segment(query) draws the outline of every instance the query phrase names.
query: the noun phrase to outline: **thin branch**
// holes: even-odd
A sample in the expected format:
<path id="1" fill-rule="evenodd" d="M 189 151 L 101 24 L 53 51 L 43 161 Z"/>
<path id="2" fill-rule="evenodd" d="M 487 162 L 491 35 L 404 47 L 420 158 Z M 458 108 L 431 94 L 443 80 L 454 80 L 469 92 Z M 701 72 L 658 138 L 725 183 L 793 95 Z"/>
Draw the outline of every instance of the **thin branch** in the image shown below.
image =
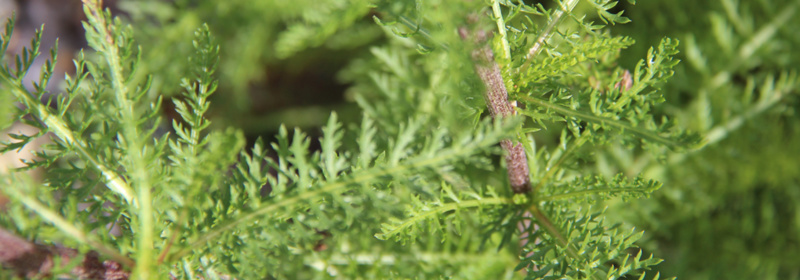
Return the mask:
<path id="1" fill-rule="evenodd" d="M 521 71 L 525 71 L 529 67 L 532 60 L 543 48 L 543 46 L 548 39 L 552 36 L 554 27 L 562 20 L 564 14 L 572 11 L 580 0 L 566 0 L 566 2 L 557 1 L 560 9 L 556 10 L 553 14 L 547 26 L 541 31 L 534 44 L 529 50 L 525 59 L 526 61 L 521 68 Z"/>
<path id="2" fill-rule="evenodd" d="M 491 205 L 509 205 L 514 203 L 513 199 L 501 197 L 495 198 L 485 198 L 473 200 L 445 203 L 441 205 L 427 209 L 424 212 L 409 218 L 399 225 L 395 226 L 393 230 L 375 235 L 378 239 L 386 239 L 393 236 L 411 226 L 416 224 L 420 221 L 450 211 L 458 209 L 474 208 L 477 207 Z"/>
<path id="3" fill-rule="evenodd" d="M 475 62 L 475 69 L 478 75 L 484 83 L 486 90 L 484 96 L 489 112 L 493 118 L 503 118 L 513 116 L 515 112 L 512 105 L 508 100 L 508 93 L 499 67 L 494 60 L 494 55 L 492 51 L 487 45 L 472 52 L 472 57 Z M 507 171 L 512 190 L 516 193 L 528 193 L 531 189 L 527 156 L 521 143 L 514 144 L 510 139 L 501 140 L 501 145 L 506 153 L 505 160 L 507 164 Z M 486 35 L 481 32 L 477 32 L 473 40 L 477 43 L 483 43 L 486 39 Z M 460 28 L 459 33 L 464 40 L 470 37 L 469 32 L 464 28 Z"/>
<path id="4" fill-rule="evenodd" d="M 536 204 L 533 204 L 528 210 L 535 219 L 535 222 L 542 228 L 557 240 L 559 244 L 562 248 L 566 248 L 571 257 L 575 258 L 579 258 L 580 256 L 575 248 L 571 247 L 567 238 L 561 232 L 551 221 L 539 208 Z"/>
<path id="5" fill-rule="evenodd" d="M 538 198 L 539 201 L 550 201 L 570 199 L 572 198 L 589 196 L 595 194 L 607 193 L 610 194 L 622 193 L 623 194 L 628 193 L 632 193 L 636 192 L 644 194 L 651 193 L 660 187 L 655 187 L 639 188 L 635 187 L 619 188 L 605 188 L 591 189 L 575 191 L 567 192 Z"/>
<path id="6" fill-rule="evenodd" d="M 134 274 L 141 279 L 149 279 L 154 265 L 154 253 L 153 245 L 155 241 L 154 226 L 155 222 L 154 211 L 152 203 L 152 192 L 146 163 L 144 150 L 146 138 L 142 137 L 139 125 L 141 117 L 134 109 L 135 98 L 131 98 L 129 88 L 124 73 L 123 60 L 119 44 L 124 43 L 124 39 L 117 41 L 119 34 L 115 34 L 113 22 L 107 22 L 107 12 L 103 11 L 102 0 L 83 0 L 88 23 L 97 35 L 105 38 L 93 46 L 100 53 L 104 56 L 108 64 L 116 105 L 122 120 L 122 134 L 130 164 L 126 168 L 136 192 L 139 205 L 137 216 L 139 226 L 136 238 L 136 258 L 138 262 Z"/>
<path id="7" fill-rule="evenodd" d="M 498 0 L 492 0 L 492 8 L 494 16 L 495 17 L 499 35 L 501 36 L 501 40 L 503 49 L 503 59 L 511 59 L 511 53 L 509 44 L 507 36 L 506 24 L 501 10 L 500 5 Z"/>
<path id="8" fill-rule="evenodd" d="M 528 210 L 535 219 L 536 224 L 537 224 L 548 233 L 554 237 L 562 248 L 565 248 L 566 252 L 571 258 L 578 259 L 587 257 L 579 253 L 575 245 L 570 243 L 566 236 L 561 231 L 557 226 L 553 224 L 546 214 L 542 212 L 536 204 L 533 204 Z M 594 279 L 603 279 L 602 275 L 606 275 L 609 269 L 602 264 L 597 267 L 598 271 L 596 273 L 589 275 Z"/>
<path id="9" fill-rule="evenodd" d="M 7 195 L 20 202 L 37 214 L 52 224 L 63 232 L 68 236 L 77 241 L 88 245 L 103 254 L 125 265 L 130 267 L 134 266 L 135 262 L 129 258 L 123 255 L 116 250 L 100 242 L 93 240 L 86 234 L 84 230 L 68 221 L 59 214 L 49 208 L 41 203 L 36 199 L 26 194 L 15 188 L 9 188 L 4 191 Z"/>
<path id="10" fill-rule="evenodd" d="M 681 145 L 678 142 L 650 131 L 636 127 L 624 122 L 603 117 L 590 114 L 567 108 L 536 98 L 524 96 L 518 96 L 521 100 L 555 111 L 563 115 L 568 116 L 575 117 L 588 122 L 607 125 L 628 131 L 638 135 L 644 139 L 663 144 L 671 148 L 675 148 Z"/>
<path id="11" fill-rule="evenodd" d="M 85 160 L 101 174 L 104 180 L 103 181 L 110 190 L 118 194 L 130 205 L 137 207 L 137 204 L 134 199 L 133 190 L 121 176 L 110 167 L 106 165 L 100 157 L 88 149 L 86 142 L 72 131 L 64 120 L 56 114 L 52 114 L 49 108 L 34 98 L 31 93 L 20 84 L 4 74 L 0 74 L 0 78 L 9 86 L 10 92 L 20 101 L 34 113 L 35 117 L 45 125 L 64 145 L 73 149 Z"/>
<path id="12" fill-rule="evenodd" d="M 587 139 L 586 136 L 589 134 L 584 133 L 577 139 L 574 144 L 569 147 L 561 156 L 558 161 L 554 165 L 547 168 L 549 171 L 542 177 L 537 185 L 533 189 L 534 193 L 543 186 L 559 169 L 558 168 L 565 160 L 571 156 L 574 151 L 580 147 L 585 143 Z"/>

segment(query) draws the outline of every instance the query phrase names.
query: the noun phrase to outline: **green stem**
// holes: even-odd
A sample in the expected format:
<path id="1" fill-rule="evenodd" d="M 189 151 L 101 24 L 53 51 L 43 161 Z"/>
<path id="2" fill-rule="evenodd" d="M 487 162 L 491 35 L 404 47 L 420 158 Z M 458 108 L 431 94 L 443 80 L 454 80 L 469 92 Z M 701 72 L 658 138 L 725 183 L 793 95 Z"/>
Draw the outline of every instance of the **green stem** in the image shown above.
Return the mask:
<path id="1" fill-rule="evenodd" d="M 656 186 L 652 188 L 623 188 L 613 189 L 609 188 L 595 189 L 576 191 L 564 193 L 548 196 L 538 198 L 537 201 L 551 201 L 564 199 L 568 199 L 578 197 L 585 197 L 593 194 L 606 193 L 630 193 L 635 192 L 646 193 L 650 193 L 658 189 Z"/>
<path id="2" fill-rule="evenodd" d="M 507 32 L 505 23 L 499 2 L 498 0 L 492 0 L 492 8 L 495 19 L 496 17 L 496 22 L 498 29 L 498 31 L 501 37 L 501 42 L 503 49 L 503 55 L 504 59 L 509 60 L 511 59 L 511 53 L 509 43 L 507 37 Z"/>
<path id="3" fill-rule="evenodd" d="M 128 267 L 135 267 L 135 262 L 112 248 L 100 242 L 93 240 L 87 235 L 83 229 L 71 223 L 55 212 L 35 199 L 21 192 L 13 187 L 11 188 L 5 188 L 4 192 L 30 209 L 47 221 L 51 223 L 60 230 L 73 239 L 81 243 L 86 244 L 99 252 Z"/>
<path id="4" fill-rule="evenodd" d="M 620 129 L 629 131 L 645 139 L 665 145 L 672 148 L 680 146 L 680 143 L 647 130 L 636 127 L 624 122 L 594 115 L 567 108 L 536 98 L 524 96 L 517 96 L 517 98 L 525 101 L 557 112 L 563 115 L 577 118 L 589 122 L 598 124 L 607 125 Z"/>
<path id="5" fill-rule="evenodd" d="M 427 210 L 424 214 L 414 216 L 408 219 L 400 225 L 388 232 L 377 234 L 376 237 L 380 239 L 386 239 L 402 231 L 412 225 L 417 223 L 420 220 L 424 220 L 434 215 L 447 212 L 452 210 L 476 207 L 486 205 L 493 205 L 512 204 L 515 202 L 510 198 L 497 197 L 495 198 L 485 198 L 478 200 L 471 200 L 463 202 L 456 202 L 446 203 L 432 209 Z"/>
<path id="6" fill-rule="evenodd" d="M 76 151 L 81 158 L 88 161 L 102 176 L 107 187 L 112 191 L 119 195 L 130 205 L 137 207 L 137 204 L 134 199 L 133 191 L 126 181 L 110 167 L 105 164 L 98 156 L 87 149 L 87 145 L 83 139 L 73 133 L 64 120 L 57 115 L 50 112 L 50 108 L 46 106 L 34 98 L 32 93 L 22 86 L 21 82 L 8 76 L 4 73 L 1 73 L 4 84 L 8 85 L 15 98 L 21 102 L 33 112 L 35 117 L 41 121 L 64 145 Z"/>
<path id="7" fill-rule="evenodd" d="M 106 21 L 106 15 L 103 10 L 102 3 L 97 0 L 83 0 L 86 13 L 89 23 L 100 36 L 104 36 L 106 40 L 100 40 L 99 52 L 103 55 L 109 66 L 111 80 L 117 108 L 120 112 L 122 123 L 122 133 L 130 165 L 128 170 L 136 192 L 139 205 L 137 216 L 139 229 L 136 239 L 137 247 L 136 253 L 137 265 L 133 274 L 140 279 L 151 279 L 154 261 L 154 217 L 152 203 L 152 192 L 148 177 L 145 156 L 144 142 L 147 138 L 141 136 L 138 124 L 140 119 L 134 108 L 135 102 L 129 97 L 129 90 L 124 77 L 117 39 L 119 37 L 109 28 L 111 23 Z"/>
<path id="8" fill-rule="evenodd" d="M 529 50 L 526 56 L 526 61 L 521 68 L 520 72 L 525 72 L 530 65 L 532 60 L 543 48 L 544 43 L 552 36 L 553 32 L 552 32 L 555 27 L 562 19 L 564 14 L 572 11 L 580 0 L 566 0 L 566 2 L 557 1 L 560 9 L 554 12 L 547 26 L 541 31 L 534 44 Z"/>
<path id="9" fill-rule="evenodd" d="M 566 249 L 570 257 L 577 258 L 579 257 L 576 250 L 570 246 L 569 241 L 544 213 L 540 211 L 539 207 L 535 203 L 529 207 L 530 214 L 531 213 L 535 219 L 535 222 L 557 240 L 560 246 Z"/>
<path id="10" fill-rule="evenodd" d="M 410 19 L 408 17 L 400 15 L 399 18 L 400 22 L 404 25 L 413 30 L 417 33 L 421 35 L 425 38 L 434 43 L 438 44 L 442 49 L 446 51 L 449 50 L 448 46 L 444 44 L 440 43 L 437 43 L 431 35 L 430 32 L 423 28 L 422 28 Z"/>
<path id="11" fill-rule="evenodd" d="M 585 143 L 587 138 L 585 133 L 580 136 L 580 138 L 576 139 L 576 143 L 570 146 L 562 155 L 556 163 L 552 166 L 548 168 L 548 172 L 542 177 L 537 185 L 533 188 L 532 192 L 535 193 L 540 188 L 554 175 L 558 168 L 574 151 Z"/>
<path id="12" fill-rule="evenodd" d="M 579 254 L 577 250 L 564 235 L 538 207 L 535 203 L 529 207 L 529 211 L 535 219 L 535 222 L 543 229 L 552 236 L 556 238 L 557 241 L 562 248 L 565 248 L 567 253 L 571 258 L 578 259 L 584 257 Z M 590 276 L 595 279 L 603 279 L 603 275 L 607 274 L 608 268 L 601 264 L 598 268 L 599 272 L 591 275 Z"/>

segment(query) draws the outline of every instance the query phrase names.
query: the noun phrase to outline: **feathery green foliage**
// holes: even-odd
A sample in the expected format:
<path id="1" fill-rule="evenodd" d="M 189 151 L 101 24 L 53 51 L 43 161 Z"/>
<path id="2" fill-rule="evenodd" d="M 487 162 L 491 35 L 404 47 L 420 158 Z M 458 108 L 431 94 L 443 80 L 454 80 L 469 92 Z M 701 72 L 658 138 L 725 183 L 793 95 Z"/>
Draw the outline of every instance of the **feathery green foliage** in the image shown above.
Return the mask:
<path id="1" fill-rule="evenodd" d="M 630 22 L 617 1 L 546 1 L 527 5 L 524 1 L 177 1 L 150 9 L 128 3 L 121 4 L 130 16 L 130 24 L 101 9 L 99 1 L 83 1 L 87 20 L 83 28 L 92 51 L 83 51 L 75 59 L 76 73 L 67 77 L 61 94 L 50 104 L 42 100 L 53 72 L 53 62 L 46 63 L 40 78 L 31 87 L 21 82 L 38 55 L 41 32 L 37 33 L 28 48 L 0 69 L 0 97 L 18 102 L 12 117 L 41 131 L 33 135 L 12 135 L 0 152 L 11 152 L 49 136 L 54 141 L 36 151 L 37 159 L 2 177 L 2 193 L 12 198 L 0 225 L 34 242 L 98 251 L 106 259 L 118 261 L 137 279 L 202 278 L 264 279 L 350 278 L 658 279 L 664 273 L 650 272 L 662 261 L 651 252 L 659 240 L 623 222 L 618 209 L 632 204 L 642 209 L 640 225 L 659 234 L 684 222 L 647 207 L 661 208 L 681 200 L 669 191 L 656 192 L 660 204 L 634 203 L 656 191 L 703 177 L 702 166 L 718 166 L 722 157 L 699 155 L 731 152 L 720 147 L 698 150 L 703 144 L 715 144 L 749 123 L 747 121 L 787 101 L 788 92 L 796 92 L 797 74 L 792 71 L 748 77 L 744 85 L 724 84 L 767 58 L 758 56 L 794 12 L 766 10 L 774 20 L 755 30 L 755 22 L 731 28 L 721 14 L 714 14 L 715 40 L 729 50 L 707 55 L 710 43 L 692 36 L 641 38 L 615 34 L 618 26 Z M 250 115 L 247 105 L 252 86 L 265 76 L 263 65 L 284 67 L 286 71 L 335 60 L 330 52 L 342 53 L 338 79 L 347 83 L 346 98 L 356 104 L 315 121 L 320 131 L 306 131 L 286 125 L 277 126 L 274 141 L 257 140 L 248 144 L 246 132 L 233 126 Z M 484 84 L 475 68 L 474 51 L 487 48 L 495 54 L 489 64 L 496 63 L 517 116 L 494 120 L 487 113 L 483 95 L 492 85 Z M 514 194 L 500 158 L 498 143 L 506 138 L 521 143 L 527 155 L 532 192 Z M 772 194 L 734 210 L 765 215 L 786 209 L 796 194 L 783 200 Z M 701 93 L 686 111 L 671 89 L 702 85 Z M 705 80 L 670 85 L 674 75 L 685 75 L 687 63 Z M 784 227 L 751 217 L 752 223 L 767 223 L 770 227 L 748 227 L 747 237 L 763 236 L 760 231 L 778 232 Z M 47 175 L 39 182 L 20 171 L 46 167 Z M 5 54 L 13 29 L 10 19 L 0 45 Z M 710 60 L 746 59 L 712 70 Z M 170 101 L 177 115 L 166 121 L 160 110 Z M 767 272 L 782 276 L 786 273 L 781 259 Z M 774 136 L 788 142 L 798 136 L 795 129 Z M 698 207 L 690 211 L 711 211 L 698 191 Z M 743 94 L 732 98 L 715 93 L 731 89 Z M 709 226 L 732 229 L 730 218 Z M 738 177 L 787 179 L 784 174 Z M 773 117 L 786 122 L 789 105 Z M 778 243 L 760 240 L 772 246 L 792 244 L 792 237 Z M 686 63 L 680 64 L 679 48 L 686 48 Z M 621 54 L 641 50 L 641 57 L 630 58 Z M 647 249 L 638 248 L 637 241 L 646 236 Z M 691 170 L 679 166 L 686 163 L 700 166 Z M 738 11 L 721 2 L 729 14 Z M 748 36 L 737 40 L 732 30 Z M 712 106 L 714 116 L 701 115 Z M 726 192 L 725 195 L 743 196 L 744 192 Z"/>

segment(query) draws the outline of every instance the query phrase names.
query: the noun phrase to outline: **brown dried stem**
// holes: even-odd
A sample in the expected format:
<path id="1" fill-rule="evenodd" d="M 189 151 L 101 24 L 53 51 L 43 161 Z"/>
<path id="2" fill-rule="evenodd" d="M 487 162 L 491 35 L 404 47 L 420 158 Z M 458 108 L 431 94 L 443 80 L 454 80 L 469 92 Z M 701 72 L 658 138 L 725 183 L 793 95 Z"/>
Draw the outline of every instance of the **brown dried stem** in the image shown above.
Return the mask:
<path id="1" fill-rule="evenodd" d="M 472 57 L 475 62 L 475 70 L 483 82 L 486 88 L 484 98 L 490 113 L 493 118 L 502 118 L 514 115 L 515 111 L 512 105 L 508 100 L 508 93 L 499 67 L 494 60 L 494 55 L 491 49 L 485 45 L 477 49 L 472 52 Z M 508 175 L 512 190 L 516 193 L 527 193 L 531 190 L 527 157 L 524 149 L 521 143 L 513 143 L 511 139 L 506 139 L 501 141 L 501 146 L 506 153 L 505 160 L 507 164 Z M 484 32 L 477 32 L 473 39 L 476 43 L 480 44 L 487 40 Z M 463 27 L 459 29 L 459 33 L 463 39 L 469 39 L 469 32 Z"/>

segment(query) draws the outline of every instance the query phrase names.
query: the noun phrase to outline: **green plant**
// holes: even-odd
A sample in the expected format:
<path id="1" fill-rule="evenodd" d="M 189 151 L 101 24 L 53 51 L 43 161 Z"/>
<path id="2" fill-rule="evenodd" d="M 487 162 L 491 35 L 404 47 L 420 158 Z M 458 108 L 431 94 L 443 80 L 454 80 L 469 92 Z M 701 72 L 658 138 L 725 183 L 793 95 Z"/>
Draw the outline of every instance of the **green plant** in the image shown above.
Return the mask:
<path id="1" fill-rule="evenodd" d="M 647 197 L 662 184 L 633 174 L 604 174 L 593 157 L 607 149 L 623 147 L 660 158 L 668 151 L 695 148 L 699 137 L 675 128 L 666 115 L 653 111 L 665 99 L 659 90 L 674 72 L 677 40 L 664 38 L 629 70 L 615 64 L 621 50 L 635 44 L 630 37 L 612 35 L 605 25 L 628 22 L 612 1 L 555 1 L 552 7 L 507 1 L 478 2 L 324 1 L 318 7 L 265 2 L 303 16 L 304 23 L 290 23 L 274 47 L 277 58 L 287 58 L 311 47 L 353 37 L 351 26 L 369 13 L 388 36 L 384 41 L 370 42 L 369 56 L 356 57 L 339 76 L 352 84 L 349 92 L 363 112 L 359 121 L 342 123 L 334 112 L 322 128 L 318 151 L 310 149 L 313 139 L 299 129 L 279 128 L 274 144 L 258 141 L 248 148 L 244 134 L 238 129 L 209 129 L 209 99 L 219 86 L 215 79 L 220 49 L 206 24 L 197 29 L 193 43 L 194 55 L 171 70 L 142 72 L 158 62 L 133 42 L 133 28 L 102 10 L 98 1 L 84 0 L 86 37 L 94 53 L 78 55 L 75 74 L 67 79 L 64 93 L 52 105 L 40 102 L 53 69 L 50 62 L 31 90 L 21 83 L 38 53 L 39 35 L 13 64 L 6 63 L 0 71 L 3 92 L 22 104 L 15 117 L 42 130 L 37 135 L 13 135 L 14 141 L 3 144 L 2 153 L 18 149 L 35 138 L 52 135 L 54 143 L 41 149 L 26 168 L 47 167 L 49 176 L 37 183 L 18 171 L 2 175 L 4 193 L 12 199 L 0 224 L 28 240 L 76 248 L 87 255 L 91 249 L 127 268 L 136 279 L 236 277 L 242 279 L 373 278 L 569 278 L 584 279 L 639 277 L 661 261 L 635 247 L 643 233 L 606 220 L 602 204 L 611 198 L 631 199 Z M 172 100 L 179 117 L 171 120 L 171 134 L 155 133 L 165 123 L 158 108 L 175 84 L 181 84 L 182 94 Z M 14 24 L 10 19 L 1 43 L 4 53 Z M 526 172 L 518 185 L 514 180 L 524 165 Z M 178 83 L 169 73 L 187 75 Z M 191 15 L 211 5 L 203 1 Z M 365 28 L 364 38 L 377 34 Z M 119 227 L 119 233 L 110 233 L 109 226 Z M 496 160 L 505 152 L 505 164 Z M 484 116 L 488 104 L 492 117 Z"/>

